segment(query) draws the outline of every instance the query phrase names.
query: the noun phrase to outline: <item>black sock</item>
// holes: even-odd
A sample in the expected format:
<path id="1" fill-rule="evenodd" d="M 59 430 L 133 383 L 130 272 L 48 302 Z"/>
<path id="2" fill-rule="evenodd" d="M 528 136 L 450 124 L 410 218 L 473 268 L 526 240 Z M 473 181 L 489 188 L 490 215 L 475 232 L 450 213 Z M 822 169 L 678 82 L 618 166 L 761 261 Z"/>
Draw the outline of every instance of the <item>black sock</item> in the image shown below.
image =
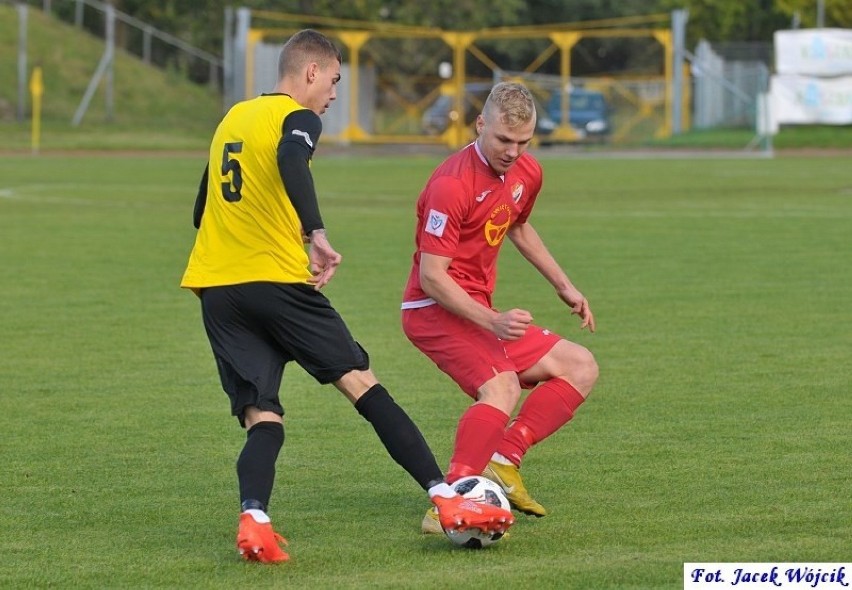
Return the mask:
<path id="1" fill-rule="evenodd" d="M 406 413 L 392 398 L 381 384 L 376 384 L 354 403 L 356 410 L 372 425 L 391 457 L 409 473 L 425 491 L 432 485 L 443 480 L 443 475 L 432 452 L 418 428 Z"/>
<path id="2" fill-rule="evenodd" d="M 284 440 L 284 433 L 283 424 L 275 422 L 259 422 L 248 430 L 246 442 L 237 461 L 237 469 L 241 506 L 243 510 L 252 508 L 266 511 L 269 504 L 275 477 L 275 464 Z"/>

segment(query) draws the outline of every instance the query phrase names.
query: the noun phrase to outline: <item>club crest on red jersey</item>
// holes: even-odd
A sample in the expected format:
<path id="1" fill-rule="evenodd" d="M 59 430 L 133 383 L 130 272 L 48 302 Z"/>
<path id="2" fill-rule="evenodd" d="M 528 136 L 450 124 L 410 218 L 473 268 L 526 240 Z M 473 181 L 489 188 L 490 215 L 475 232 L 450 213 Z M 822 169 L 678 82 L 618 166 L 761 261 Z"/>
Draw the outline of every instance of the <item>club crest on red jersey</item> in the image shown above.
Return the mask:
<path id="1" fill-rule="evenodd" d="M 492 211 L 490 218 L 486 221 L 484 231 L 486 240 L 488 244 L 494 247 L 499 246 L 503 239 L 511 223 L 511 212 L 510 207 L 506 204 L 501 204 Z"/>
<path id="2" fill-rule="evenodd" d="M 515 203 L 518 203 L 523 195 L 524 190 L 524 186 L 522 182 L 518 182 L 513 185 L 511 190 L 512 198 Z"/>

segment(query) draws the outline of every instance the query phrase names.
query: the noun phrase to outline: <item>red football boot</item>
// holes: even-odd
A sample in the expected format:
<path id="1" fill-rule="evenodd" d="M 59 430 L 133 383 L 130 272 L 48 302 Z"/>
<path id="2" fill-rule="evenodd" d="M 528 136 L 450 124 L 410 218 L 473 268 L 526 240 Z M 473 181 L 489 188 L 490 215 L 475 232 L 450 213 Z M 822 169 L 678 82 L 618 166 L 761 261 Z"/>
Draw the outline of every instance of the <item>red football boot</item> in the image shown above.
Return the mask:
<path id="1" fill-rule="evenodd" d="M 431 500 L 437 509 L 441 527 L 445 530 L 457 530 L 462 531 L 469 528 L 476 528 L 486 533 L 500 532 L 505 533 L 515 521 L 510 511 L 487 503 L 473 501 L 459 495 L 449 498 L 435 496 Z"/>
<path id="2" fill-rule="evenodd" d="M 258 523 L 249 513 L 241 513 L 236 544 L 240 555 L 246 560 L 270 564 L 281 563 L 289 560 L 289 555 L 281 549 L 280 544 L 288 545 L 286 539 L 273 530 L 271 523 Z"/>

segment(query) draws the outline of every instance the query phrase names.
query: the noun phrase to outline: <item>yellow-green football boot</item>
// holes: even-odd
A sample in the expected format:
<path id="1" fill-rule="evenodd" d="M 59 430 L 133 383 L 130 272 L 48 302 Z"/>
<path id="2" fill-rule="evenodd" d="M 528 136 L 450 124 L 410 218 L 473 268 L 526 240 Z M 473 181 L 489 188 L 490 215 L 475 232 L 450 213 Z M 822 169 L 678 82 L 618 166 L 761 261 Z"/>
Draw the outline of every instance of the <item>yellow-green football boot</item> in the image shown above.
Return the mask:
<path id="1" fill-rule="evenodd" d="M 421 525 L 421 530 L 423 534 L 444 534 L 443 528 L 441 526 L 437 509 L 433 506 L 427 510 Z"/>
<path id="2" fill-rule="evenodd" d="M 547 514 L 546 509 L 531 496 L 525 487 L 521 478 L 518 467 L 512 464 L 506 464 L 490 461 L 488 465 L 483 472 L 484 476 L 496 482 L 503 489 L 513 508 L 526 514 L 541 517 Z"/>

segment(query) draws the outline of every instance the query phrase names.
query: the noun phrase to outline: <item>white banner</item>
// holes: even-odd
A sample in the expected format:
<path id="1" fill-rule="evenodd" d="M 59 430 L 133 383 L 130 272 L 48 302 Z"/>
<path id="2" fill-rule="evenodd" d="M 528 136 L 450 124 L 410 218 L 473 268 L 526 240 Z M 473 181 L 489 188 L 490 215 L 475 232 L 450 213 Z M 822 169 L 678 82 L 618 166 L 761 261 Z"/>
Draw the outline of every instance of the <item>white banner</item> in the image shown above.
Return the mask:
<path id="1" fill-rule="evenodd" d="M 793 563 L 781 562 L 759 563 L 749 562 L 737 563 L 728 562 L 724 563 L 685 563 L 683 570 L 684 590 L 722 590 L 726 589 L 761 590 L 847 590 L 850 586 L 850 569 L 852 563 Z"/>
<path id="2" fill-rule="evenodd" d="M 799 74 L 817 76 L 829 76 L 852 75 L 852 29 L 802 29 L 777 31 L 774 34 L 774 47 L 776 58 L 776 73 L 781 74 Z"/>
<path id="3" fill-rule="evenodd" d="M 841 125 L 852 124 L 852 76 L 829 79 L 790 75 L 772 76 L 770 84 L 771 114 L 774 121 L 780 124 L 830 124 Z"/>

